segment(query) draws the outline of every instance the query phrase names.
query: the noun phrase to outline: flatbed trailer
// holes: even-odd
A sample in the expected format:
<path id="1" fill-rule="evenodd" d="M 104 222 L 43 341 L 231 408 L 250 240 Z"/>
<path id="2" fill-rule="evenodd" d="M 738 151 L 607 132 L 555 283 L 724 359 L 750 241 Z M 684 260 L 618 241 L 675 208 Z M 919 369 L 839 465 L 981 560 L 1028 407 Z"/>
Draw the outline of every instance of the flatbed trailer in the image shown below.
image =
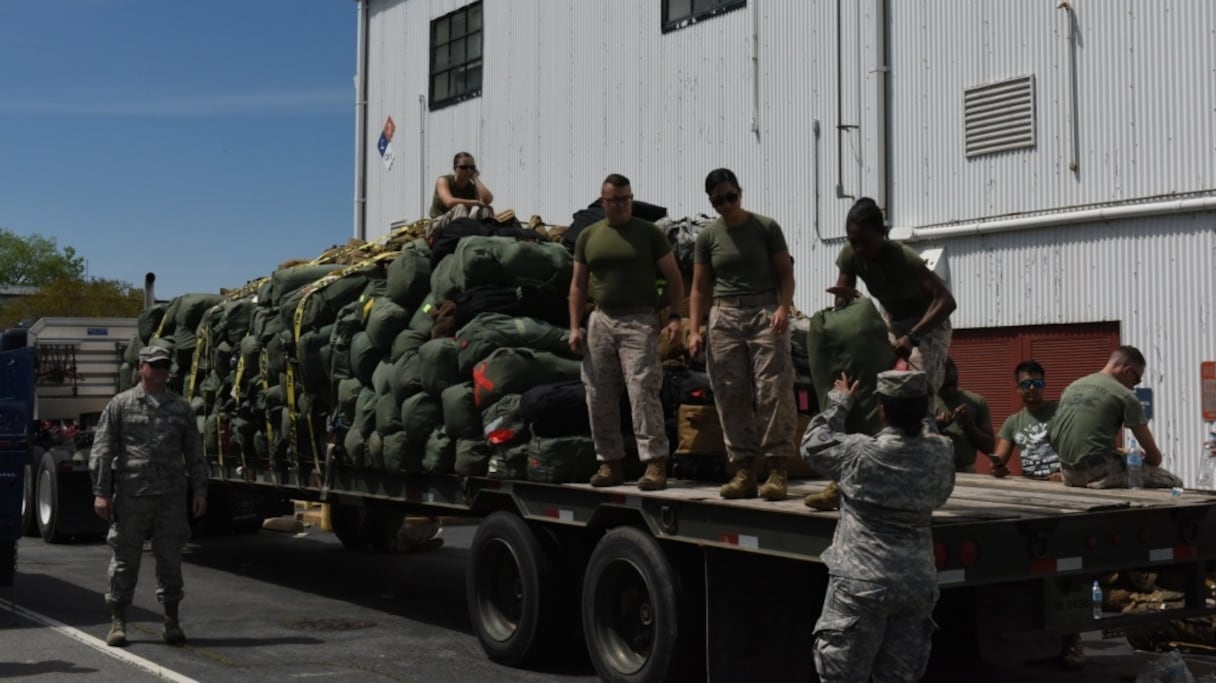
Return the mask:
<path id="1" fill-rule="evenodd" d="M 277 495 L 329 503 L 335 531 L 343 541 L 396 530 L 405 514 L 473 516 L 483 518 L 473 542 L 466 583 L 470 616 L 487 655 L 510 666 L 531 663 L 584 646 L 602 679 L 618 681 L 709 680 L 808 680 L 814 676 L 810 647 L 828 576 L 820 557 L 830 543 L 839 514 L 806 509 L 802 496 L 822 489 L 826 480 L 795 479 L 786 501 L 722 500 L 716 484 L 671 480 L 665 491 L 643 492 L 631 485 L 603 488 L 475 477 L 394 475 L 339 467 L 336 463 L 298 463 L 254 472 L 240 463 L 212 461 L 212 488 L 234 495 Z M 932 518 L 941 597 L 935 619 L 954 643 L 966 642 L 986 661 L 1028 660 L 1057 654 L 1062 634 L 1100 629 L 1119 630 L 1165 619 L 1211 614 L 1203 579 L 1216 559 L 1216 494 L 1201 491 L 1077 489 L 1050 482 L 959 473 L 951 498 Z M 1091 588 L 1096 575 L 1144 568 L 1169 575 L 1185 587 L 1184 607 L 1150 613 L 1093 615 Z"/>

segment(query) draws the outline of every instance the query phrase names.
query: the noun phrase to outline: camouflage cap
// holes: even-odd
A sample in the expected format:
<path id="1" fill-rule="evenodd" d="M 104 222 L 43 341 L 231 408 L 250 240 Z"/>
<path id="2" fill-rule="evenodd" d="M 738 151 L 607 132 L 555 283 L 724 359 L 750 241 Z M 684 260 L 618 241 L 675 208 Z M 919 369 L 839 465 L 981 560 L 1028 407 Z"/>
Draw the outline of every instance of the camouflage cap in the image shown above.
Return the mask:
<path id="1" fill-rule="evenodd" d="M 894 370 L 877 373 L 877 393 L 894 398 L 902 398 L 923 397 L 928 395 L 928 384 L 927 375 L 921 371 L 899 371 Z"/>
<path id="2" fill-rule="evenodd" d="M 170 354 L 167 348 L 159 346 L 146 346 L 139 351 L 139 361 L 146 363 L 153 363 L 163 361 L 167 362 L 171 360 Z"/>

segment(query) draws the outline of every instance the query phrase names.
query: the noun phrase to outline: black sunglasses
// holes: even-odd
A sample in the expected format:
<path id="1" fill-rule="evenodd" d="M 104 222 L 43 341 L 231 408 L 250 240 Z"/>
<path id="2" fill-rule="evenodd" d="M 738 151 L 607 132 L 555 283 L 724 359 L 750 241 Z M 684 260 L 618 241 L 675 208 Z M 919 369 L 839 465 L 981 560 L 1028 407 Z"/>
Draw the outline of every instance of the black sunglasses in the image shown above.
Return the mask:
<path id="1" fill-rule="evenodd" d="M 471 171 L 476 171 L 477 169 L 475 165 L 458 165 L 457 168 L 462 170 Z"/>
<path id="2" fill-rule="evenodd" d="M 169 370 L 171 366 L 171 361 L 157 361 L 147 363 L 151 368 L 159 370 Z"/>
<path id="3" fill-rule="evenodd" d="M 738 201 L 740 196 L 738 193 L 733 192 L 727 194 L 709 198 L 713 207 L 718 207 L 725 204 L 732 204 Z"/>
<path id="4" fill-rule="evenodd" d="M 1026 390 L 1033 388 L 1043 388 L 1045 385 L 1045 381 L 1039 377 L 1034 379 L 1019 380 L 1018 385 L 1021 389 Z"/>

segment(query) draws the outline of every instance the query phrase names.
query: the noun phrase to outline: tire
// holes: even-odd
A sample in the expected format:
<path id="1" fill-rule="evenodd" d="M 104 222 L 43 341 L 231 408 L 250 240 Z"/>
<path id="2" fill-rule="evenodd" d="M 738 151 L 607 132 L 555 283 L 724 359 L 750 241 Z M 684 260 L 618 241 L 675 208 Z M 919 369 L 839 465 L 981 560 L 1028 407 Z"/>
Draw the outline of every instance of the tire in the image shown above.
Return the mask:
<path id="1" fill-rule="evenodd" d="M 567 625 L 561 617 L 565 578 L 559 570 L 554 549 L 537 535 L 520 516 L 500 510 L 482 520 L 472 542 L 466 577 L 466 597 L 471 621 L 485 653 L 494 661 L 511 667 L 537 663 L 544 657 L 558 655 L 561 629 Z"/>
<path id="2" fill-rule="evenodd" d="M 588 653 L 595 670 L 602 680 L 617 683 L 656 683 L 675 679 L 682 646 L 680 635 L 682 592 L 680 580 L 658 542 L 648 533 L 632 527 L 620 527 L 612 530 L 601 539 L 591 554 L 582 590 L 582 620 Z"/>
<path id="3" fill-rule="evenodd" d="M 21 529 L 24 536 L 34 537 L 40 535 L 36 516 L 36 483 L 35 479 L 36 471 L 33 465 L 27 463 L 24 467 L 24 474 Z M 38 449 L 30 458 L 40 458 L 42 451 Z"/>
<path id="4" fill-rule="evenodd" d="M 335 503 L 330 507 L 330 520 L 335 534 L 344 547 L 349 550 L 374 550 L 384 552 L 394 552 L 399 551 L 398 534 L 405 519 L 405 513 L 399 510 L 362 505 L 350 505 Z"/>
<path id="5" fill-rule="evenodd" d="M 62 511 L 59 496 L 59 475 L 55 460 L 51 452 L 42 455 L 37 471 L 35 515 L 40 536 L 46 543 L 59 543 L 65 540 L 65 536 L 58 531 Z"/>

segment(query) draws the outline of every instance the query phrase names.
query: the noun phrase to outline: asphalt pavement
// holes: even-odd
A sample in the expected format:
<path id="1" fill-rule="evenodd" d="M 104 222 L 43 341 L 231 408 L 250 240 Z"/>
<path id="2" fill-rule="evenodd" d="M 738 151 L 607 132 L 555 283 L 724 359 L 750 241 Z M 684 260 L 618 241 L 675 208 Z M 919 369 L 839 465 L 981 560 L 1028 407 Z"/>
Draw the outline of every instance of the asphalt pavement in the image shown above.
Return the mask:
<path id="1" fill-rule="evenodd" d="M 130 625 L 131 647 L 124 649 L 107 648 L 103 641 L 109 622 L 103 599 L 110 548 L 97 541 L 48 546 L 39 539 L 23 539 L 19 554 L 15 618 L 10 621 L 9 592 L 0 588 L 0 677 L 34 681 L 65 681 L 83 675 L 90 681 L 224 680 L 294 681 L 305 678 L 345 681 L 470 682 L 572 682 L 597 680 L 590 665 L 576 656 L 559 668 L 523 670 L 501 666 L 486 659 L 469 623 L 464 596 L 464 573 L 474 526 L 444 528 L 445 546 L 432 552 L 401 555 L 344 551 L 333 535 L 309 528 L 298 533 L 263 531 L 256 534 L 194 539 L 188 547 L 185 564 L 186 594 L 181 616 L 190 643 L 177 649 L 160 642 L 160 612 L 154 596 L 154 561 L 146 551 Z M 1084 635 L 1090 663 L 1080 672 L 1066 672 L 1053 662 L 988 666 L 951 662 L 942 643 L 935 643 L 936 664 L 925 680 L 946 683 L 969 681 L 1060 683 L 1094 683 L 1134 679 L 1135 672 L 1156 655 L 1133 652 L 1122 639 L 1103 639 L 1098 632 Z M 1212 658 L 1187 657 L 1195 676 L 1213 670 Z"/>

